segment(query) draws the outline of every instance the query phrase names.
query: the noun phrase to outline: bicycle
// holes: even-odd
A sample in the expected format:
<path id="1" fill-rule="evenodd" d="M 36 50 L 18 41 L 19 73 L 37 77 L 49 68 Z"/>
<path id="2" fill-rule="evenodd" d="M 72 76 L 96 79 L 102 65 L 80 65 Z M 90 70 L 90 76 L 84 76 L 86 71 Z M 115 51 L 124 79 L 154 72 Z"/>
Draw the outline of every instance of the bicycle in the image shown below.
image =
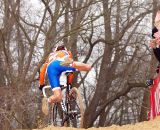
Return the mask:
<path id="1" fill-rule="evenodd" d="M 65 74 L 67 78 L 67 86 L 61 85 L 62 95 L 64 96 L 61 102 L 60 103 L 56 103 L 52 106 L 51 110 L 52 116 L 52 124 L 55 126 L 67 126 L 81 128 L 83 127 L 83 121 L 84 107 L 83 103 L 82 98 L 77 88 L 72 86 L 72 84 L 74 76 L 74 72 L 65 72 Z M 46 91 L 46 89 L 50 88 L 50 86 L 44 86 L 42 90 L 44 98 L 47 98 Z M 64 95 L 65 93 L 65 97 Z"/>

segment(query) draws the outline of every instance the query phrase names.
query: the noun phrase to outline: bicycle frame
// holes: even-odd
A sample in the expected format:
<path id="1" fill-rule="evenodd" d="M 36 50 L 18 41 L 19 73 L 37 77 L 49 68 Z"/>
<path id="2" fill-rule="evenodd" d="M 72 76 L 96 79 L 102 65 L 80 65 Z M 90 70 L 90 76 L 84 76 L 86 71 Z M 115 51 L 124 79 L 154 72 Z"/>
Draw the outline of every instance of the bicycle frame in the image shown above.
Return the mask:
<path id="1" fill-rule="evenodd" d="M 65 91 L 65 101 L 62 100 L 60 103 L 63 111 L 65 113 L 66 117 L 67 118 L 63 120 L 65 120 L 64 123 L 67 119 L 68 120 L 69 117 L 67 116 L 70 116 L 69 109 L 69 93 L 72 87 L 71 85 L 73 81 L 73 71 L 66 71 L 65 76 L 66 74 L 67 80 L 67 85 L 66 86 L 62 85 L 61 86 L 60 84 L 61 90 L 67 89 Z M 42 90 L 43 96 L 46 98 L 48 98 L 46 94 L 46 89 L 50 89 L 52 87 L 49 85 L 45 86 L 44 86 Z M 72 75 L 72 77 L 68 77 L 71 76 Z"/>
<path id="2" fill-rule="evenodd" d="M 67 123 L 67 127 L 69 125 L 73 125 L 75 127 L 79 126 L 82 127 L 81 122 L 83 119 L 83 115 L 84 111 L 82 99 L 79 92 L 78 92 L 77 88 L 73 87 L 72 88 L 72 84 L 74 77 L 74 75 L 72 71 L 66 72 L 67 81 L 66 85 L 62 85 L 60 86 L 62 91 L 65 90 L 65 94 L 64 98 L 61 102 L 57 103 L 55 103 L 52 109 L 53 118 L 52 119 L 54 125 L 57 126 L 59 124 L 56 119 L 57 117 L 58 110 L 59 108 L 62 113 L 62 115 L 59 115 L 60 123 L 61 127 L 62 126 Z M 46 92 L 45 90 L 50 88 L 52 87 L 48 85 L 44 87 L 43 86 L 42 92 L 44 97 L 47 98 Z M 79 121 L 81 123 L 78 125 Z M 76 121 L 76 125 L 74 125 L 75 123 Z"/>

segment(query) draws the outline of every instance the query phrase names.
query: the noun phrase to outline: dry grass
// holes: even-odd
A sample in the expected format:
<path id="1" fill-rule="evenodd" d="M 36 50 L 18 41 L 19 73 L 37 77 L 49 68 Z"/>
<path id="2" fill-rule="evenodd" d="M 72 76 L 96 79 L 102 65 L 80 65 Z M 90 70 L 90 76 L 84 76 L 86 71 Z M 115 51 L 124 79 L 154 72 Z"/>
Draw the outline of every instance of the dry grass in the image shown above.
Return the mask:
<path id="1" fill-rule="evenodd" d="M 88 128 L 88 130 L 160 130 L 160 117 L 158 117 L 155 119 L 150 121 L 140 122 L 142 123 L 137 123 L 134 125 L 129 125 L 119 126 L 113 125 L 109 127 L 92 128 Z M 76 130 L 76 128 L 64 127 L 60 127 L 48 126 L 48 127 L 40 129 L 33 129 L 36 130 Z M 77 129 L 80 130 L 86 130 L 84 129 Z"/>

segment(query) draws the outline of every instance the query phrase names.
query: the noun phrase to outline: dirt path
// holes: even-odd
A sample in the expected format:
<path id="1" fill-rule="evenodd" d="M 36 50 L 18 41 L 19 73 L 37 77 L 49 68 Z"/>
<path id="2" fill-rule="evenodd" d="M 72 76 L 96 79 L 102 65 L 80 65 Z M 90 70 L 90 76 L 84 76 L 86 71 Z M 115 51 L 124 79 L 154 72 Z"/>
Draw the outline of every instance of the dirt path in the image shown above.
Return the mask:
<path id="1" fill-rule="evenodd" d="M 158 117 L 155 119 L 150 121 L 140 122 L 142 123 L 137 123 L 134 125 L 130 125 L 118 126 L 114 125 L 110 127 L 92 128 L 86 129 L 89 130 L 160 130 L 160 117 Z M 48 126 L 47 128 L 39 129 L 33 129 L 36 130 L 78 130 L 75 128 L 59 127 Z M 84 129 L 77 129 L 80 130 L 86 130 Z"/>

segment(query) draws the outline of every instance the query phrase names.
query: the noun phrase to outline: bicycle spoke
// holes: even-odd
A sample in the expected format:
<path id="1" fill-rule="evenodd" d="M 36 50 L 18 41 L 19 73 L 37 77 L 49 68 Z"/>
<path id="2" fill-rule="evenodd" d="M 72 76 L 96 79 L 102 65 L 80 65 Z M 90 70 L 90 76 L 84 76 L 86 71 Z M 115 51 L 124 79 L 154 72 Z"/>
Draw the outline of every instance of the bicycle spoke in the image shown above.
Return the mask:
<path id="1" fill-rule="evenodd" d="M 64 113 L 63 112 L 60 104 L 56 103 L 53 107 L 53 116 L 52 121 L 53 119 L 53 125 L 56 126 L 63 126 L 63 115 Z"/>

